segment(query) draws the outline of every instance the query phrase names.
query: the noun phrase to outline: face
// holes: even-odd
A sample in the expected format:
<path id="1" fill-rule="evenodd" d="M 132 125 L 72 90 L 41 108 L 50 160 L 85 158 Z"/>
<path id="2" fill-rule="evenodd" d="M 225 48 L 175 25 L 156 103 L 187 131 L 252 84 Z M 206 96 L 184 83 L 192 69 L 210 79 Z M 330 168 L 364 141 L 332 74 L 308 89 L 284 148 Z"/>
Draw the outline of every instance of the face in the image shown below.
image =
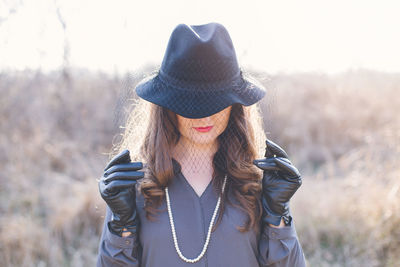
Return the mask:
<path id="1" fill-rule="evenodd" d="M 184 141 L 196 144 L 201 145 L 213 144 L 216 140 L 219 135 L 224 131 L 227 126 L 229 119 L 232 105 L 227 107 L 219 112 L 207 117 L 197 119 L 193 119 L 187 118 L 177 114 L 178 128 L 183 138 L 187 140 Z"/>

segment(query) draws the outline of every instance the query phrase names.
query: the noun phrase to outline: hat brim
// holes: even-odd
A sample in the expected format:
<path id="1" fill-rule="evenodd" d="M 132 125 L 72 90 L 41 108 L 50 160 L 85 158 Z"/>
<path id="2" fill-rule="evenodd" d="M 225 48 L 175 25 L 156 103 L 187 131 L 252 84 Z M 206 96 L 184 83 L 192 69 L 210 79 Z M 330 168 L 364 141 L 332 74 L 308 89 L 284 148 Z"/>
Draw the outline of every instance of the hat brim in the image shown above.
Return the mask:
<path id="1" fill-rule="evenodd" d="M 199 90 L 187 90 L 170 84 L 166 84 L 157 74 L 155 77 L 140 83 L 134 88 L 138 96 L 148 101 L 166 108 L 186 118 L 201 118 L 210 116 L 220 111 L 233 104 L 238 103 L 247 106 L 254 104 L 263 98 L 266 93 L 266 89 L 263 85 L 256 84 L 241 76 L 239 81 L 236 81 L 222 87 L 217 87 L 199 88 Z"/>

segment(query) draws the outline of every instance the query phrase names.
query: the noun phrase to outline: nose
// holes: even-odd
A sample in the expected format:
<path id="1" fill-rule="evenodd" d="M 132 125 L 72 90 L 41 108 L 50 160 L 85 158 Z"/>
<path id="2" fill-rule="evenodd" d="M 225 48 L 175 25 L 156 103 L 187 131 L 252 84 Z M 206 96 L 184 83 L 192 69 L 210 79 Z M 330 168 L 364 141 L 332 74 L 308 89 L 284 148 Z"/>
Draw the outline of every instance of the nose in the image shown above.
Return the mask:
<path id="1" fill-rule="evenodd" d="M 198 119 L 199 124 L 203 125 L 204 126 L 208 126 L 212 120 L 211 121 L 211 116 L 207 116 L 209 117 L 206 117 Z"/>

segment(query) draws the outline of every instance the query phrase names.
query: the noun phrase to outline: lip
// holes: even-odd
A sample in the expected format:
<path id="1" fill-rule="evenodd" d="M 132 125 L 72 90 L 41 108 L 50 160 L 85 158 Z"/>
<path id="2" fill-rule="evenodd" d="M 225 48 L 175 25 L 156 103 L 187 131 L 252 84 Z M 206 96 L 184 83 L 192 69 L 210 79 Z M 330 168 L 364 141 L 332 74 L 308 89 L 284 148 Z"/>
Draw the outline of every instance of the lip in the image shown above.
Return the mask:
<path id="1" fill-rule="evenodd" d="M 209 126 L 205 127 L 193 127 L 194 129 L 200 132 L 206 132 L 210 131 L 213 127 L 214 126 Z"/>

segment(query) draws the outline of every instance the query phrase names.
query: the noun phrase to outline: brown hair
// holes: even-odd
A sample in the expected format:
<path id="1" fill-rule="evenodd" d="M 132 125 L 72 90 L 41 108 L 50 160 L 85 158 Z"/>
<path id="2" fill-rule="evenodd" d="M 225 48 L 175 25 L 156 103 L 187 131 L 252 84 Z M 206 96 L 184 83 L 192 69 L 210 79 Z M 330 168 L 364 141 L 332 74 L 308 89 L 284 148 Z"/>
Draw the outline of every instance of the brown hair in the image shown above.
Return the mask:
<path id="1" fill-rule="evenodd" d="M 240 209 L 246 213 L 248 218 L 244 226 L 236 228 L 242 232 L 247 231 L 251 228 L 258 232 L 262 211 L 260 199 L 261 189 L 261 171 L 251 162 L 265 151 L 265 136 L 262 126 L 258 103 L 247 107 L 240 104 L 233 104 L 228 125 L 223 133 L 218 136 L 219 146 L 213 160 L 214 171 L 212 184 L 217 192 L 221 192 L 224 173 L 229 174 L 224 194 L 221 198 L 220 210 L 218 218 L 213 228 L 213 232 L 220 222 L 225 208 L 225 204 L 229 204 Z M 172 111 L 139 98 L 130 113 L 128 118 L 122 140 L 119 144 L 115 145 L 111 157 L 123 149 L 129 149 L 132 161 L 143 161 L 145 166 L 145 176 L 140 182 L 140 190 L 144 197 L 146 218 L 153 221 L 165 196 L 164 189 L 174 177 L 171 149 L 178 142 L 180 135 L 177 126 L 176 114 Z M 238 204 L 232 203 L 227 195 L 233 195 Z"/>

